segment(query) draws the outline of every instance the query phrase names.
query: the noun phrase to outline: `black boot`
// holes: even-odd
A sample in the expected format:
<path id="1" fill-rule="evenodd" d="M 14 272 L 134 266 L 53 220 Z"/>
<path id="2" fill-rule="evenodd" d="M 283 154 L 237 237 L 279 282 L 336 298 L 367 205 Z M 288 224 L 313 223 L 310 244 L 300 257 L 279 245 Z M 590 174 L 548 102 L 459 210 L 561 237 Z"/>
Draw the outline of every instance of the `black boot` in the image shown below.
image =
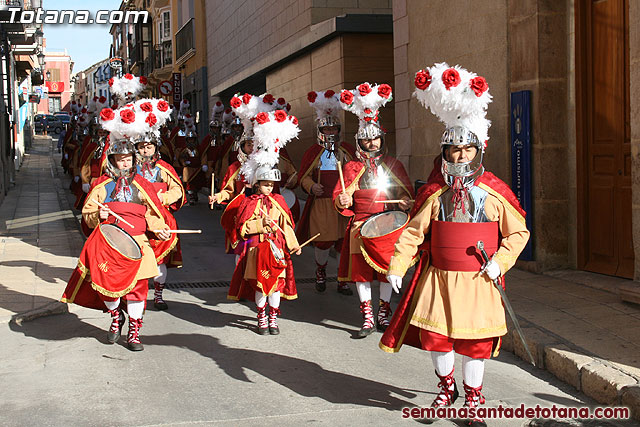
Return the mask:
<path id="1" fill-rule="evenodd" d="M 317 263 L 316 276 L 316 281 L 315 288 L 317 292 L 324 292 L 326 289 L 326 268 L 327 264 L 326 262 L 323 266 Z"/>
<path id="2" fill-rule="evenodd" d="M 132 319 L 130 316 L 129 321 L 129 327 L 127 340 L 127 344 L 128 348 L 132 351 L 143 351 L 143 346 L 140 340 L 140 329 L 142 325 L 142 319 Z"/>
<path id="3" fill-rule="evenodd" d="M 123 312 L 118 308 L 112 310 L 108 310 L 112 317 L 112 321 L 107 335 L 107 341 L 112 344 L 117 342 L 121 338 L 121 333 L 125 319 Z"/>
<path id="4" fill-rule="evenodd" d="M 360 304 L 360 309 L 363 316 L 364 322 L 362 327 L 358 333 L 358 338 L 363 338 L 373 333 L 375 329 L 375 322 L 373 313 L 373 309 L 372 305 L 371 300 L 367 300 Z"/>

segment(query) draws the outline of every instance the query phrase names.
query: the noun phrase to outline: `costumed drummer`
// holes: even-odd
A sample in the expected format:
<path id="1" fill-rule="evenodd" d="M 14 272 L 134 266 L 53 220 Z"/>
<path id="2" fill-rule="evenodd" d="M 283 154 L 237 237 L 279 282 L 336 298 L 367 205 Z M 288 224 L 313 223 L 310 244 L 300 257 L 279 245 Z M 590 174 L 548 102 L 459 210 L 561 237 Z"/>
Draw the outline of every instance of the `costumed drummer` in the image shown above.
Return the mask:
<path id="1" fill-rule="evenodd" d="M 243 199 L 238 209 L 236 224 L 239 237 L 244 241 L 242 254 L 234 272 L 227 298 L 234 300 L 255 298 L 257 307 L 258 333 L 262 335 L 270 334 L 275 335 L 280 333 L 277 319 L 280 314 L 280 298 L 293 299 L 298 297 L 292 270 L 287 268 L 291 261 L 289 254 L 290 250 L 299 255 L 301 251 L 295 235 L 292 215 L 283 197 L 272 193 L 275 183 L 281 179 L 280 172 L 275 166 L 278 162 L 278 153 L 285 144 L 299 133 L 296 117 L 288 116 L 282 109 L 271 113 L 261 112 L 256 116 L 254 125 L 256 144 L 256 149 L 243 164 L 240 171 L 247 181 L 253 184 L 255 192 Z M 267 319 L 267 301 L 269 306 L 269 311 Z"/>
<path id="2" fill-rule="evenodd" d="M 182 178 L 187 194 L 189 205 L 195 205 L 198 201 L 198 192 L 206 183 L 206 179 L 205 175 L 208 171 L 208 167 L 206 163 L 206 152 L 202 153 L 199 149 L 195 124 L 187 121 L 186 142 L 186 146 L 177 153 Z"/>
<path id="3" fill-rule="evenodd" d="M 333 90 L 310 92 L 307 97 L 310 106 L 315 109 L 317 134 L 316 143 L 306 150 L 302 158 L 299 175 L 299 183 L 303 190 L 309 194 L 296 232 L 299 241 L 305 241 L 320 232 L 320 237 L 313 241 L 316 265 L 316 280 L 315 287 L 318 292 L 324 292 L 326 288 L 326 270 L 331 246 L 340 252 L 349 219 L 336 211 L 332 201 L 333 190 L 339 181 L 338 162 L 343 165 L 355 158 L 355 150 L 351 144 L 341 141 L 341 124 L 338 115 L 341 110 L 339 99 Z M 348 282 L 338 282 L 337 291 L 345 295 L 353 295 Z"/>
<path id="4" fill-rule="evenodd" d="M 417 72 L 415 82 L 417 99 L 447 126 L 441 138 L 441 166 L 433 171 L 429 180 L 420 190 L 409 223 L 397 241 L 388 271 L 388 280 L 399 288 L 411 260 L 420 249 L 425 249 L 410 285 L 405 292 L 391 323 L 381 340 L 380 347 L 387 352 L 398 352 L 402 344 L 408 344 L 431 352 L 440 390 L 432 406 L 445 407 L 454 403 L 459 394 L 454 377 L 454 352 L 462 355 L 462 373 L 466 407 L 474 408 L 486 401 L 481 393 L 484 373 L 484 361 L 497 353 L 501 337 L 508 332 L 500 294 L 491 281 L 498 279 L 504 284 L 503 276 L 515 263 L 529 236 L 525 223 L 525 214 L 509 187 L 494 175 L 484 170 L 482 163 L 490 124 L 486 117 L 486 110 L 491 99 L 485 79 L 458 66 L 450 68 L 445 62 Z M 483 241 L 491 260 L 485 264 L 475 248 L 478 240 Z M 468 420 L 469 425 L 485 426 L 484 420 L 477 418 Z"/>
<path id="5" fill-rule="evenodd" d="M 386 271 L 384 267 L 372 261 L 374 257 L 364 251 L 360 235 L 361 227 L 372 215 L 391 210 L 408 210 L 414 193 L 411 184 L 403 165 L 393 157 L 387 155 L 384 134 L 378 119 L 378 110 L 392 99 L 391 86 L 384 84 L 371 86 L 367 83 L 362 83 L 354 90 L 342 90 L 340 97 L 341 107 L 359 117 L 359 128 L 356 134 L 356 159 L 343 166 L 344 182 L 344 190 L 340 181 L 332 192 L 335 206 L 342 215 L 351 218 L 342 247 L 338 280 L 342 282 L 355 282 L 360 300 L 360 309 L 364 320 L 362 328 L 358 332 L 358 337 L 366 337 L 376 329 L 372 303 L 371 282 L 377 280 L 380 284 L 380 299 L 377 321 L 378 329 L 383 330 L 388 326 L 391 315 L 390 301 L 392 289 L 385 276 Z M 378 203 L 386 200 L 400 201 L 393 203 Z"/>
<path id="6" fill-rule="evenodd" d="M 172 229 L 177 229 L 177 222 L 172 214 L 178 210 L 186 203 L 185 192 L 180 179 L 172 166 L 160 158 L 158 150 L 158 137 L 151 134 L 141 139 L 136 141 L 137 173 L 147 180 L 154 188 L 167 214 L 168 225 Z M 168 306 L 163 297 L 163 292 L 167 277 L 167 268 L 182 268 L 182 255 L 178 234 L 173 234 L 169 241 L 152 239 L 150 243 L 154 251 L 160 274 L 154 278 L 154 307 L 159 310 L 167 310 Z"/>

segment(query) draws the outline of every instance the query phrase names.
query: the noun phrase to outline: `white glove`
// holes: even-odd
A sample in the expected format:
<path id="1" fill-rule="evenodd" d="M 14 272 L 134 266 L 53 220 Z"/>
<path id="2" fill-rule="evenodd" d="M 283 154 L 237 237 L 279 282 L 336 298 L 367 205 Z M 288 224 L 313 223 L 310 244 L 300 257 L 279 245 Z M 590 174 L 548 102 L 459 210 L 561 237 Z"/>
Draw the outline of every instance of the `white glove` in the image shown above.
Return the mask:
<path id="1" fill-rule="evenodd" d="M 90 184 L 88 183 L 83 183 L 82 185 L 82 189 L 84 193 L 88 193 L 90 188 Z"/>
<path id="2" fill-rule="evenodd" d="M 74 178 L 74 182 L 76 183 L 79 182 L 80 178 L 79 176 L 75 176 Z"/>
<path id="3" fill-rule="evenodd" d="M 206 173 L 208 170 L 208 166 L 206 165 L 202 165 L 202 171 Z"/>
<path id="4" fill-rule="evenodd" d="M 186 166 L 187 165 L 190 165 L 191 163 L 191 161 L 187 161 L 189 160 L 185 161 Z"/>
<path id="5" fill-rule="evenodd" d="M 398 293 L 402 286 L 402 277 L 395 275 L 386 275 L 387 279 L 390 284 L 395 292 Z"/>
<path id="6" fill-rule="evenodd" d="M 64 157 L 67 161 L 69 157 L 68 153 L 67 152 L 66 154 L 65 152 Z"/>
<path id="7" fill-rule="evenodd" d="M 493 260 L 489 260 L 485 265 L 481 271 L 481 273 L 485 273 L 492 281 L 495 280 L 501 276 L 501 272 L 498 263 Z"/>

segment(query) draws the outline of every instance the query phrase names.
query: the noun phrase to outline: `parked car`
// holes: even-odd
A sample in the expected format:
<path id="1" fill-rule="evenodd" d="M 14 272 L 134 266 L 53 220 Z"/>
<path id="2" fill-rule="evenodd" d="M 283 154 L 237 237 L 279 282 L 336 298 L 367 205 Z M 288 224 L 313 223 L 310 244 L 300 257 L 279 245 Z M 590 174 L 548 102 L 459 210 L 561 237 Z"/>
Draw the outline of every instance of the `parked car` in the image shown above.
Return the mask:
<path id="1" fill-rule="evenodd" d="M 69 124 L 71 120 L 71 116 L 68 113 L 64 112 L 57 112 L 53 114 L 60 119 L 62 121 L 63 125 Z"/>
<path id="2" fill-rule="evenodd" d="M 64 124 L 60 117 L 52 114 L 51 115 L 47 114 L 47 131 L 55 134 L 59 134 L 62 130 L 64 126 Z M 35 127 L 35 133 L 42 132 L 42 125 L 41 121 L 44 114 L 38 114 L 34 117 Z"/>

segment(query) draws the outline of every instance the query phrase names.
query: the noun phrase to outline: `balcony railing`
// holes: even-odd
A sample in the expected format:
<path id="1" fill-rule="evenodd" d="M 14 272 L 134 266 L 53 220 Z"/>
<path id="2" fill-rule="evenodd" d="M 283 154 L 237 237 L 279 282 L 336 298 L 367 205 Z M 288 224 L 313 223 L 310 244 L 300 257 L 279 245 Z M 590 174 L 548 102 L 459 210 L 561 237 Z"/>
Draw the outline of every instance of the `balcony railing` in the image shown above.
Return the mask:
<path id="1" fill-rule="evenodd" d="M 154 45 L 154 69 L 159 69 L 172 64 L 172 40 L 168 40 L 162 43 Z"/>
<path id="2" fill-rule="evenodd" d="M 180 62 L 183 57 L 191 51 L 195 49 L 194 38 L 194 19 L 192 18 L 183 25 L 183 26 L 176 34 L 176 55 L 177 59 L 176 62 Z"/>

